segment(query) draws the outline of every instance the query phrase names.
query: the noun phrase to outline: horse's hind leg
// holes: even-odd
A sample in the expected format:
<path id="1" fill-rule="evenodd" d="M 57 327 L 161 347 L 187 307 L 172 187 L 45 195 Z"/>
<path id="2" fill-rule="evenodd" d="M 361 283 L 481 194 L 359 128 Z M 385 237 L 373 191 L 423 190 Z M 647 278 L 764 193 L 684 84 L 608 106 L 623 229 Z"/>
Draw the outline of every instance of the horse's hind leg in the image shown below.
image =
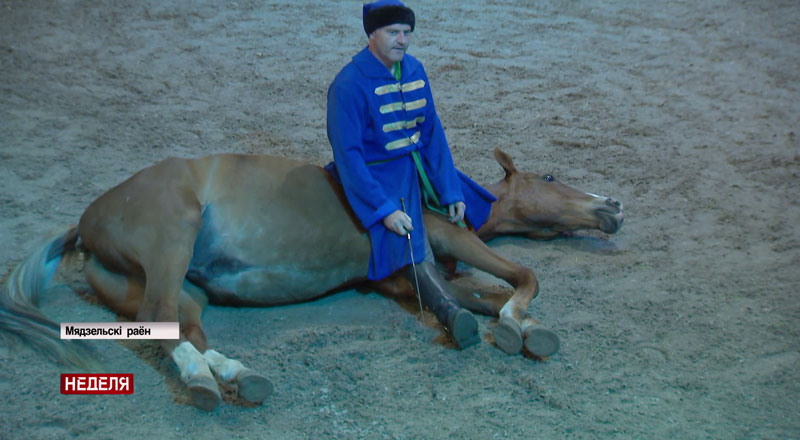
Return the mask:
<path id="1" fill-rule="evenodd" d="M 171 356 L 180 370 L 181 376 L 188 388 L 194 405 L 206 410 L 212 410 L 222 401 L 219 388 L 214 376 L 227 383 L 237 384 L 239 396 L 252 403 L 261 403 L 272 390 L 272 384 L 263 376 L 244 366 L 238 361 L 227 358 L 218 352 L 209 348 L 201 320 L 203 310 L 209 301 L 202 290 L 188 281 L 184 281 L 178 299 L 178 319 L 181 335 L 181 342 L 171 351 Z"/>
<path id="2" fill-rule="evenodd" d="M 198 349 L 205 351 L 205 336 L 199 323 L 199 316 L 202 312 L 201 305 L 185 292 L 180 292 L 179 297 L 179 308 L 181 335 L 180 342 L 172 341 L 173 348 L 168 352 L 178 367 L 181 377 L 189 389 L 193 404 L 203 409 L 210 410 L 217 406 L 222 399 L 217 384 L 205 359 Z M 99 298 L 114 311 L 130 318 L 135 318 L 139 313 L 144 297 L 145 283 L 138 277 L 108 270 L 99 262 L 96 256 L 92 256 L 85 265 L 85 272 L 88 281 Z"/>
<path id="3" fill-rule="evenodd" d="M 212 370 L 217 376 L 221 380 L 227 383 L 236 384 L 238 396 L 249 402 L 258 404 L 264 401 L 268 395 L 272 393 L 273 387 L 271 382 L 264 376 L 251 369 L 244 366 L 240 361 L 228 358 L 214 350 L 208 348 L 203 355 Z"/>
<path id="4" fill-rule="evenodd" d="M 243 399 L 252 403 L 260 403 L 272 392 L 273 386 L 267 378 L 253 370 L 244 366 L 240 361 L 228 358 L 215 350 L 209 349 L 201 322 L 202 312 L 207 304 L 207 297 L 201 289 L 188 281 L 184 281 L 183 289 L 179 297 L 178 307 L 181 330 L 189 341 L 197 348 L 217 378 L 223 382 L 236 385 L 238 395 Z"/>
<path id="5" fill-rule="evenodd" d="M 121 273 L 108 270 L 100 263 L 95 255 L 90 255 L 84 266 L 85 275 L 90 286 L 99 299 L 111 309 L 117 313 L 134 320 L 142 301 L 144 290 L 144 282 L 137 277 L 125 275 Z"/>

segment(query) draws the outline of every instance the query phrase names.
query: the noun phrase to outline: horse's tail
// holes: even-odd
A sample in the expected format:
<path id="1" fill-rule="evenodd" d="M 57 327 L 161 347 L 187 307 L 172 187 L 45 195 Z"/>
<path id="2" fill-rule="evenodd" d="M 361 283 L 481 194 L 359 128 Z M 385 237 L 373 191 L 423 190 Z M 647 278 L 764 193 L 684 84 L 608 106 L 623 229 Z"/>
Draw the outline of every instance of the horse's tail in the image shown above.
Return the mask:
<path id="1" fill-rule="evenodd" d="M 46 290 L 63 257 L 74 254 L 77 250 L 78 233 L 77 227 L 72 226 L 65 231 L 50 239 L 16 267 L 4 281 L 0 290 L 0 330 L 14 334 L 59 362 L 89 370 L 97 370 L 101 369 L 93 350 L 82 341 L 60 340 L 60 325 L 46 318 L 38 307 L 38 300 Z"/>

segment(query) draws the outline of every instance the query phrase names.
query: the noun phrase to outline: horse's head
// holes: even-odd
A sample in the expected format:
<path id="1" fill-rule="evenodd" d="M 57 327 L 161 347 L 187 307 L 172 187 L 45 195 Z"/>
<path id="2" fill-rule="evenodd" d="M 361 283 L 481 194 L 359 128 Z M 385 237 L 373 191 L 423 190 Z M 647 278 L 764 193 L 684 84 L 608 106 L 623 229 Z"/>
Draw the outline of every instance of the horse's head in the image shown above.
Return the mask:
<path id="1" fill-rule="evenodd" d="M 507 234 L 522 235 L 532 238 L 552 238 L 567 232 L 584 229 L 596 229 L 609 234 L 617 233 L 623 222 L 623 208 L 620 202 L 610 198 L 579 191 L 559 181 L 549 174 L 541 174 L 518 171 L 509 155 L 495 147 L 494 156 L 506 173 L 504 179 L 488 188 L 499 200 L 493 204 L 490 220 L 477 232 L 484 238 Z"/>

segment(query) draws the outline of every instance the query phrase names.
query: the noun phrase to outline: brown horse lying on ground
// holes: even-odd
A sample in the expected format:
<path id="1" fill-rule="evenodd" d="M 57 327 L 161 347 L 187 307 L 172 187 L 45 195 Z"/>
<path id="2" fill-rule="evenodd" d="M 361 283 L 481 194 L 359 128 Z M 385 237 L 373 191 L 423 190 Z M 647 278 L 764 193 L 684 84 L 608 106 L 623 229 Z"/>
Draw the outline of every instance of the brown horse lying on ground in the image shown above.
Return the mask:
<path id="1" fill-rule="evenodd" d="M 0 299 L 0 328 L 10 329 L 56 353 L 59 359 L 80 363 L 85 361 L 72 345 L 60 343 L 57 325 L 44 318 L 34 304 L 64 256 L 80 251 L 85 253 L 84 271 L 89 284 L 98 297 L 115 312 L 141 322 L 180 322 L 180 340 L 160 340 L 162 347 L 173 358 L 197 406 L 210 411 L 222 400 L 216 379 L 237 385 L 239 395 L 249 402 L 262 402 L 273 387 L 264 376 L 208 347 L 200 319 L 207 303 L 265 306 L 305 301 L 365 281 L 370 243 L 345 201 L 341 188 L 319 167 L 279 157 L 226 154 L 193 159 L 168 159 L 144 169 L 95 200 L 84 213 L 79 224 L 49 242 L 16 268 L 6 281 Z M 503 180 L 487 188 L 497 197 L 488 222 L 476 233 L 454 226 L 440 216 L 427 213 L 424 220 L 434 254 L 445 261 L 461 261 L 507 281 L 514 289 L 513 295 L 458 295 L 464 307 L 500 318 L 492 333 L 498 346 L 508 353 L 519 353 L 524 345 L 534 355 L 547 356 L 558 350 L 558 338 L 536 325 L 526 312 L 539 288 L 534 272 L 500 257 L 481 240 L 504 234 L 518 234 L 533 237 L 550 237 L 566 231 L 591 228 L 614 234 L 623 223 L 622 205 L 614 200 L 574 190 L 546 175 L 518 172 L 507 154 L 495 149 L 495 157 L 507 173 Z M 410 290 L 410 285 L 390 279 L 372 286 L 384 292 L 399 293 Z"/>

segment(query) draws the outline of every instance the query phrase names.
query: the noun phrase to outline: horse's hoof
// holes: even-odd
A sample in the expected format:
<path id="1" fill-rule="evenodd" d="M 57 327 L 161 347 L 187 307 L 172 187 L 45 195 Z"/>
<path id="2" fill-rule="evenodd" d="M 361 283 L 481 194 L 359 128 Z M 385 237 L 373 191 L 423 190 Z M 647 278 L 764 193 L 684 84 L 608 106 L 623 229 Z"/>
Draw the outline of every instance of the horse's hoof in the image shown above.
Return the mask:
<path id="1" fill-rule="evenodd" d="M 221 395 L 217 383 L 213 378 L 205 376 L 195 376 L 188 381 L 187 385 L 190 392 L 193 405 L 199 408 L 207 411 L 211 411 L 218 406 L 221 401 Z"/>
<path id="2" fill-rule="evenodd" d="M 238 386 L 238 395 L 243 399 L 249 402 L 259 404 L 265 400 L 273 391 L 273 385 L 266 377 L 250 369 L 245 369 L 238 373 L 235 380 Z"/>
<path id="3" fill-rule="evenodd" d="M 524 331 L 525 340 L 524 344 L 526 349 L 531 353 L 539 358 L 543 358 L 551 356 L 559 350 L 560 346 L 560 341 L 557 335 L 551 331 L 541 327 L 529 327 Z"/>
<path id="4" fill-rule="evenodd" d="M 478 322 L 472 313 L 467 310 L 462 308 L 457 311 L 451 318 L 450 327 L 451 335 L 460 349 L 465 349 L 480 342 L 480 336 L 478 332 Z"/>
<path id="5" fill-rule="evenodd" d="M 516 354 L 520 352 L 523 345 L 523 341 L 521 329 L 518 323 L 513 319 L 509 317 L 502 317 L 494 328 L 493 333 L 494 338 L 497 345 L 500 349 L 509 354 Z"/>

